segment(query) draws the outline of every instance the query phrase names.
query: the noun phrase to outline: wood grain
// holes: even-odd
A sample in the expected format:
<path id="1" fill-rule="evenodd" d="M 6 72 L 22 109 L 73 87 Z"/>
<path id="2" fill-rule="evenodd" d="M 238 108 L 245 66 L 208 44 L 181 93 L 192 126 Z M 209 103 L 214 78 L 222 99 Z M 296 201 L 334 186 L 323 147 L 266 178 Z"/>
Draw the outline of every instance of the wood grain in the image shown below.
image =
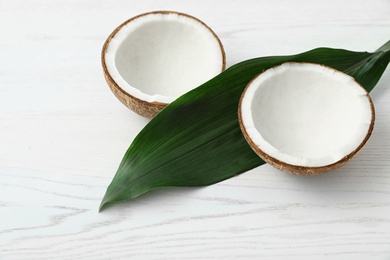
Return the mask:
<path id="1" fill-rule="evenodd" d="M 172 10 L 188 13 L 204 21 L 217 33 L 225 47 L 228 66 L 245 59 L 268 55 L 292 54 L 322 46 L 364 51 L 374 50 L 390 39 L 390 2 L 386 0 L 371 1 L 355 0 L 332 1 L 308 0 L 289 1 L 225 0 L 194 0 L 96 1 L 0 0 L 0 259 L 262 259 L 390 259 L 390 69 L 386 71 L 378 85 L 371 94 L 376 108 L 377 119 L 373 134 L 367 144 L 349 164 L 331 173 L 314 177 L 291 176 L 266 165 L 215 185 L 201 188 L 183 188 L 156 190 L 129 202 L 123 203 L 98 213 L 99 203 L 129 144 L 148 121 L 125 108 L 113 95 L 105 83 L 100 63 L 100 49 L 110 32 L 122 22 L 139 13 L 156 10 Z"/>

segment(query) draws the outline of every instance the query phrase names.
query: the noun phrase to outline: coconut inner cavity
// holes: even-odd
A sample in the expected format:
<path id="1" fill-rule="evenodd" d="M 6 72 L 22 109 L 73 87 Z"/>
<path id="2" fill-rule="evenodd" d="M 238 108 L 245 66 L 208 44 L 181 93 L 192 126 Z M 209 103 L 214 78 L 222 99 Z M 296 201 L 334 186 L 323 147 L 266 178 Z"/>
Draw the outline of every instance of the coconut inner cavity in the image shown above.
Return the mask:
<path id="1" fill-rule="evenodd" d="M 107 63 L 115 63 L 109 69 L 114 78 L 124 90 L 137 97 L 141 94 L 141 99 L 148 101 L 171 102 L 176 98 L 210 79 L 222 71 L 224 57 L 219 42 L 208 28 L 195 19 L 174 13 L 170 14 L 153 13 L 134 19 L 121 28 L 110 42 L 106 57 Z"/>
<path id="2" fill-rule="evenodd" d="M 290 63 L 268 70 L 253 81 L 247 91 L 244 103 L 248 103 L 248 107 L 250 118 L 244 116 L 244 124 L 248 126 L 251 137 L 255 144 L 266 153 L 272 157 L 293 165 L 312 166 L 322 166 L 334 163 L 355 150 L 366 137 L 372 118 L 371 106 L 365 90 L 361 87 L 349 76 L 322 66 L 311 64 L 302 64 Z"/>

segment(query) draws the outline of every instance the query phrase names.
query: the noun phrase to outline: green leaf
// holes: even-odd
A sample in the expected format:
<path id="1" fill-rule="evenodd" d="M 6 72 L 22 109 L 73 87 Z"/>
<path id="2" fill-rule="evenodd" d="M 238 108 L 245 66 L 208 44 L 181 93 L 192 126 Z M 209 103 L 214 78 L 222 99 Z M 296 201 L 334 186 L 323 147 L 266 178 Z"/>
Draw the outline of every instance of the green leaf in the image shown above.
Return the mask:
<path id="1" fill-rule="evenodd" d="M 177 99 L 155 116 L 136 137 L 127 151 L 100 205 L 100 211 L 109 203 L 132 199 L 152 189 L 164 187 L 191 186 L 198 186 L 209 185 L 229 178 L 265 163 L 253 151 L 244 139 L 239 126 L 237 112 L 239 100 L 243 90 L 251 79 L 264 70 L 288 61 L 317 63 L 329 66 L 352 75 L 359 82 L 369 91 L 373 89 L 390 61 L 390 46 L 389 42 L 374 53 L 354 52 L 338 49 L 320 48 L 296 55 L 257 58 L 245 61 L 233 66 L 204 84 Z"/>

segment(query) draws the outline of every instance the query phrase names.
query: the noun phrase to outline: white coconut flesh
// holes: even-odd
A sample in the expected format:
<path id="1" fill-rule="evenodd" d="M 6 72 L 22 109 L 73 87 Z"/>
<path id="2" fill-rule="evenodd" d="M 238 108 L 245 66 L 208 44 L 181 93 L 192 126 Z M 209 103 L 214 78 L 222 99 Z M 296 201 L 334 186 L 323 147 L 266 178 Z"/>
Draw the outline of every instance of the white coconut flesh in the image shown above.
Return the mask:
<path id="1" fill-rule="evenodd" d="M 109 74 L 122 89 L 131 95 L 147 102 L 154 102 L 169 103 L 181 95 L 209 80 L 223 70 L 225 65 L 225 56 L 220 42 L 214 33 L 204 24 L 198 20 L 187 15 L 171 12 L 155 12 L 142 15 L 130 20 L 118 30 L 108 44 L 105 54 L 105 61 Z"/>
<path id="2" fill-rule="evenodd" d="M 372 102 L 367 92 L 351 77 L 345 74 L 324 66 L 305 63 L 286 63 L 277 67 L 267 70 L 254 79 L 247 87 L 241 99 L 240 108 L 241 127 L 245 129 L 248 138 L 266 155 L 283 163 L 295 166 L 312 167 L 322 167 L 336 163 L 348 155 L 355 152 L 368 138 L 373 127 L 374 113 Z"/>

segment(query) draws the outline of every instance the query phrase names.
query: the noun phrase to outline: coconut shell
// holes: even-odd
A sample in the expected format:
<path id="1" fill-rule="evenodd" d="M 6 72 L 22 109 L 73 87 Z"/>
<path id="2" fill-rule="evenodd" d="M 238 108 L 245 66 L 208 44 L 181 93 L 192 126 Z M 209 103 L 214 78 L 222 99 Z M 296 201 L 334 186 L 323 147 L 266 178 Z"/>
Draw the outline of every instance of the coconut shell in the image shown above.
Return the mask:
<path id="1" fill-rule="evenodd" d="M 375 117 L 375 110 L 373 102 L 369 94 L 360 84 L 355 81 L 361 88 L 365 90 L 368 99 L 370 104 L 372 119 L 369 128 L 365 137 L 358 147 L 350 153 L 342 158 L 336 162 L 328 165 L 317 167 L 312 167 L 297 165 L 293 165 L 279 160 L 271 156 L 266 153 L 255 144 L 249 135 L 243 123 L 242 116 L 241 106 L 243 98 L 248 88 L 256 77 L 247 85 L 247 86 L 244 90 L 241 97 L 239 102 L 238 113 L 238 119 L 241 130 L 244 137 L 252 149 L 260 158 L 274 167 L 280 170 L 291 174 L 307 176 L 317 175 L 332 171 L 344 165 L 355 156 L 360 149 L 365 145 L 372 133 L 374 127 Z"/>
<path id="2" fill-rule="evenodd" d="M 207 25 L 199 19 L 184 13 L 177 12 L 171 11 L 155 11 L 138 15 L 124 22 L 115 29 L 109 36 L 105 42 L 102 49 L 101 56 L 101 60 L 105 79 L 111 90 L 116 97 L 127 107 L 138 114 L 147 118 L 152 118 L 161 110 L 168 105 L 168 103 L 156 102 L 148 102 L 131 95 L 122 89 L 109 74 L 105 60 L 105 54 L 109 44 L 111 40 L 121 28 L 130 22 L 142 16 L 153 14 L 176 14 L 190 18 L 197 21 L 210 31 L 215 38 L 218 43 L 219 44 L 222 56 L 222 63 L 221 72 L 225 70 L 226 66 L 226 57 L 224 49 L 222 44 L 220 40 L 213 30 Z"/>

